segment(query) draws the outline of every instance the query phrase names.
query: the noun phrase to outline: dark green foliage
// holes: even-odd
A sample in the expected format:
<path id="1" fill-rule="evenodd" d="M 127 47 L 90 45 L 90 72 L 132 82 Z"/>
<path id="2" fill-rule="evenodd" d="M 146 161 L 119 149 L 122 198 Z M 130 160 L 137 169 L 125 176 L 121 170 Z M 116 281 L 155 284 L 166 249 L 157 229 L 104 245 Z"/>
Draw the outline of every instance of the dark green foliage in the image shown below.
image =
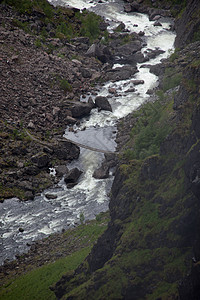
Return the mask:
<path id="1" fill-rule="evenodd" d="M 71 24 L 69 23 L 62 22 L 57 26 L 56 31 L 56 37 L 61 38 L 66 38 L 66 36 L 69 40 L 72 36 L 73 38 L 73 29 Z"/>
<path id="2" fill-rule="evenodd" d="M 101 18 L 93 13 L 88 13 L 88 14 L 81 16 L 82 25 L 81 26 L 80 35 L 84 36 L 89 37 L 91 41 L 93 41 L 99 37 L 100 33 L 100 29 L 99 25 L 100 25 Z"/>
<path id="3" fill-rule="evenodd" d="M 65 92 L 73 90 L 72 89 L 71 85 L 69 83 L 66 79 L 62 79 L 60 82 L 60 86 L 64 91 Z"/>
<path id="4" fill-rule="evenodd" d="M 177 86 L 180 85 L 181 79 L 182 81 L 182 73 L 176 73 L 178 72 L 174 71 L 174 68 L 168 68 L 165 70 L 165 74 L 164 76 L 162 86 L 163 84 L 163 90 L 164 92 Z"/>
<path id="5" fill-rule="evenodd" d="M 129 159 L 143 159 L 147 157 L 158 153 L 159 151 L 160 145 L 169 133 L 171 129 L 170 125 L 167 122 L 167 118 L 166 107 L 159 102 L 161 101 L 157 101 L 154 103 L 147 103 L 143 105 L 143 106 L 136 114 L 139 118 L 131 132 L 131 137 L 133 141 L 133 149 L 129 149 L 125 151 L 125 156 Z"/>
<path id="6" fill-rule="evenodd" d="M 53 9 L 51 5 L 50 5 L 48 1 L 44 0 L 31 0 L 33 1 L 27 0 L 4 0 L 3 3 L 5 3 L 16 8 L 20 13 L 31 13 L 32 9 L 34 8 L 39 10 L 44 13 L 48 18 L 52 17 L 53 11 L 52 13 Z"/>

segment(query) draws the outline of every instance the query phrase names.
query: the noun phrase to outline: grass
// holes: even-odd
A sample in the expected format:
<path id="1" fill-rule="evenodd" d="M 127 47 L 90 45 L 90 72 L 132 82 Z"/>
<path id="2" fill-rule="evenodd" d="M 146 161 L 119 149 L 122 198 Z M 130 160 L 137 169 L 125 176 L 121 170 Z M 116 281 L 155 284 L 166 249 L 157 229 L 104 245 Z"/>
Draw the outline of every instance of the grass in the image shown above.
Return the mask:
<path id="1" fill-rule="evenodd" d="M 67 272 L 75 269 L 85 258 L 89 253 L 91 247 L 87 247 L 76 252 L 64 258 L 58 260 L 54 263 L 49 264 L 41 267 L 26 274 L 21 276 L 15 280 L 4 286 L 0 291 L 0 300 L 14 300 L 18 299 L 23 300 L 33 300 L 56 299 L 54 292 L 50 291 L 49 287 L 60 279 L 63 274 Z"/>
<path id="2" fill-rule="evenodd" d="M 97 220 L 93 220 L 86 223 L 85 225 L 81 225 L 76 228 L 69 230 L 62 234 L 63 245 L 59 240 L 57 247 L 50 247 L 49 250 L 53 256 L 55 261 L 44 265 L 38 268 L 37 265 L 37 255 L 40 262 L 41 260 L 40 253 L 37 253 L 34 262 L 36 266 L 27 265 L 26 273 L 13 277 L 9 277 L 7 281 L 4 281 L 4 285 L 0 289 L 0 300 L 14 300 L 18 299 L 23 300 L 33 300 L 56 299 L 55 295 L 49 288 L 50 286 L 55 284 L 62 276 L 64 274 L 75 270 L 84 260 L 89 253 L 94 243 L 97 239 L 104 231 L 106 229 L 109 217 L 108 218 L 108 213 L 101 213 L 97 216 Z M 61 252 L 64 251 L 71 251 L 71 254 L 59 259 L 56 259 L 56 252 Z M 23 264 L 27 264 L 27 259 Z M 26 268 L 26 266 L 23 265 L 22 268 Z M 31 259 L 30 263 L 33 263 Z M 31 266 L 32 270 L 29 270 Z"/>

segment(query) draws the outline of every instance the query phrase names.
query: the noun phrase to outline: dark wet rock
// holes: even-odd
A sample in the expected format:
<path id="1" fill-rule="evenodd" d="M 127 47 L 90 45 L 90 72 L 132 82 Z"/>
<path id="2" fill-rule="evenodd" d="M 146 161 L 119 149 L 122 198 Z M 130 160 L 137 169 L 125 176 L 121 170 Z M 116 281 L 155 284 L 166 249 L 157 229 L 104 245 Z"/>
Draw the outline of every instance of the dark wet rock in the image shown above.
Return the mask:
<path id="1" fill-rule="evenodd" d="M 60 166 L 55 166 L 56 174 L 57 177 L 61 177 L 65 175 L 69 171 L 66 165 L 58 165 Z"/>
<path id="2" fill-rule="evenodd" d="M 54 146 L 54 154 L 58 159 L 65 160 L 69 160 L 77 159 L 79 157 L 80 151 L 79 147 L 72 143 L 68 141 L 62 141 L 57 144 L 59 145 Z"/>
<path id="3" fill-rule="evenodd" d="M 103 45 L 92 44 L 86 53 L 87 56 L 92 57 L 97 57 L 101 62 L 105 63 L 109 61 L 110 61 L 112 56 L 110 51 L 108 47 Z"/>
<path id="4" fill-rule="evenodd" d="M 37 175 L 40 171 L 39 166 L 36 166 L 32 165 L 34 166 L 29 166 L 24 168 L 23 170 L 23 174 L 28 175 Z"/>
<path id="5" fill-rule="evenodd" d="M 19 232 L 22 232 L 20 233 L 24 232 L 24 229 L 20 227 L 19 230 Z"/>
<path id="6" fill-rule="evenodd" d="M 34 195 L 33 191 L 25 191 L 24 196 L 25 196 L 24 199 L 27 200 L 34 200 Z"/>
<path id="7" fill-rule="evenodd" d="M 70 170 L 66 175 L 64 179 L 64 180 L 68 187 L 68 184 L 77 184 L 77 182 L 79 178 L 83 172 L 77 168 L 74 168 Z M 71 186 L 69 185 L 69 187 L 73 187 Z"/>
<path id="8" fill-rule="evenodd" d="M 91 107 L 91 108 L 95 108 L 95 104 L 91 96 L 90 98 L 89 96 L 88 103 Z"/>
<path id="9" fill-rule="evenodd" d="M 148 58 L 148 60 L 152 59 L 165 52 L 165 51 L 158 48 L 154 50 L 150 49 L 146 52 L 146 56 L 144 57 Z"/>
<path id="10" fill-rule="evenodd" d="M 56 199 L 57 197 L 57 195 L 53 194 L 45 194 L 45 197 L 48 199 Z"/>
<path id="11" fill-rule="evenodd" d="M 128 13 L 132 11 L 132 9 L 130 3 L 126 3 L 124 6 L 124 12 L 127 12 Z"/>
<path id="12" fill-rule="evenodd" d="M 32 162 L 37 165 L 38 168 L 42 168 L 47 167 L 50 161 L 50 159 L 48 155 L 45 153 L 41 152 L 37 154 L 31 158 Z"/>
<path id="13" fill-rule="evenodd" d="M 144 61 L 144 57 L 142 53 L 140 51 L 142 47 L 142 45 L 141 41 L 137 40 L 135 40 L 130 42 L 125 44 L 126 45 L 118 46 L 115 50 L 115 61 L 119 63 L 126 64 L 135 64 L 138 62 L 142 62 Z"/>
<path id="14" fill-rule="evenodd" d="M 164 65 L 160 63 L 161 64 L 151 65 L 150 68 L 150 72 L 156 75 L 157 76 L 159 76 L 164 73 L 165 69 Z"/>
<path id="15" fill-rule="evenodd" d="M 118 67 L 109 71 L 106 73 L 105 77 L 107 80 L 111 80 L 115 81 L 124 80 L 128 79 L 136 73 L 138 72 L 137 67 L 125 66 L 121 67 Z"/>
<path id="16" fill-rule="evenodd" d="M 115 29 L 115 31 L 124 31 L 125 29 L 125 25 L 122 21 Z"/>
<path id="17" fill-rule="evenodd" d="M 105 31 L 107 28 L 109 24 L 105 22 L 101 22 L 99 25 L 99 27 L 101 31 Z"/>
<path id="18" fill-rule="evenodd" d="M 81 70 L 80 70 L 83 77 L 86 78 L 91 78 L 92 76 L 92 74 L 90 70 L 91 69 L 81 68 Z"/>
<path id="19" fill-rule="evenodd" d="M 130 93 L 135 92 L 136 89 L 134 88 L 130 88 L 126 90 L 125 89 L 125 93 Z"/>
<path id="20" fill-rule="evenodd" d="M 109 167 L 107 166 L 102 166 L 100 167 L 94 171 L 93 176 L 95 179 L 105 179 L 109 177 Z"/>
<path id="21" fill-rule="evenodd" d="M 70 116 L 67 116 L 66 119 L 67 124 L 70 125 L 68 124 L 72 125 L 71 124 L 73 125 L 77 123 L 78 122 L 77 119 L 74 118 Z"/>
<path id="22" fill-rule="evenodd" d="M 95 99 L 95 103 L 96 107 L 100 108 L 102 110 L 111 111 L 112 113 L 112 108 L 109 102 L 106 97 L 101 96 L 97 96 Z"/>
<path id="23" fill-rule="evenodd" d="M 73 118 L 80 118 L 86 116 L 88 116 L 89 115 L 91 111 L 91 107 L 88 103 L 78 102 L 73 102 L 73 104 L 71 108 L 70 108 L 72 115 Z"/>
<path id="24" fill-rule="evenodd" d="M 134 84 L 132 85 L 137 85 L 144 84 L 144 80 L 133 80 L 130 82 Z"/>
<path id="25" fill-rule="evenodd" d="M 131 1 L 131 11 L 134 12 L 138 12 L 139 10 L 140 5 L 137 1 L 133 1 L 132 3 Z"/>
<path id="26" fill-rule="evenodd" d="M 146 94 L 151 95 L 155 92 L 154 91 L 153 89 L 148 89 L 146 93 Z"/>
<path id="27" fill-rule="evenodd" d="M 157 26 L 162 26 L 162 24 L 158 21 L 157 21 L 152 25 Z"/>
<path id="28" fill-rule="evenodd" d="M 144 36 L 145 35 L 144 31 L 141 31 L 137 34 L 140 36 Z"/>

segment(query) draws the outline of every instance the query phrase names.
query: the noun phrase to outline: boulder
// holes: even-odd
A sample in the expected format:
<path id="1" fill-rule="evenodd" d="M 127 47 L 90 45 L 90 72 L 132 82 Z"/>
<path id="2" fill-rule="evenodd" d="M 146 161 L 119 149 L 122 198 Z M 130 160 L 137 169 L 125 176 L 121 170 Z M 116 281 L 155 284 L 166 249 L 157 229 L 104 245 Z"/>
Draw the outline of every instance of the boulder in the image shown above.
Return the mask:
<path id="1" fill-rule="evenodd" d="M 39 167 L 35 166 L 27 166 L 29 167 L 25 167 L 23 171 L 23 174 L 28 175 L 34 175 L 34 176 L 38 174 L 40 171 Z"/>
<path id="2" fill-rule="evenodd" d="M 74 168 L 70 170 L 66 175 L 64 179 L 64 180 L 67 185 L 68 188 L 68 184 L 70 184 L 69 187 L 73 187 L 72 186 L 71 184 L 75 184 L 73 185 L 77 184 L 77 182 L 79 178 L 83 172 L 77 168 Z"/>
<path id="3" fill-rule="evenodd" d="M 131 4 L 131 11 L 134 12 L 138 12 L 140 7 L 140 5 L 137 1 L 133 1 Z"/>
<path id="4" fill-rule="evenodd" d="M 41 152 L 39 153 L 34 156 L 32 156 L 31 160 L 38 168 L 42 168 L 47 167 L 50 161 L 50 160 L 49 156 L 45 153 L 43 152 Z"/>
<path id="5" fill-rule="evenodd" d="M 89 97 L 88 102 L 88 104 L 92 107 L 90 108 L 95 108 L 95 103 L 93 101 L 92 97 Z"/>
<path id="6" fill-rule="evenodd" d="M 133 85 L 137 85 L 144 84 L 144 80 L 132 80 L 131 83 L 132 81 Z"/>
<path id="7" fill-rule="evenodd" d="M 68 173 L 69 170 L 68 169 L 66 166 L 67 165 L 60 165 L 55 167 L 56 172 L 56 176 L 58 177 L 62 177 L 63 176 L 67 173 Z"/>
<path id="8" fill-rule="evenodd" d="M 48 199 L 56 199 L 57 197 L 57 195 L 53 194 L 45 194 L 45 197 Z"/>
<path id="9" fill-rule="evenodd" d="M 57 158 L 63 160 L 69 160 L 77 159 L 79 156 L 80 152 L 80 148 L 76 145 L 68 141 L 60 141 L 55 147 L 54 145 L 53 151 L 54 149 L 54 154 L 56 157 Z"/>
<path id="10" fill-rule="evenodd" d="M 90 104 L 81 102 L 76 101 L 78 102 L 73 102 L 73 104 L 71 108 L 70 108 L 72 115 L 73 118 L 80 118 L 86 116 L 88 116 L 90 114 L 91 110 L 92 109 Z"/>
<path id="11" fill-rule="evenodd" d="M 95 179 L 105 179 L 109 177 L 109 167 L 107 166 L 102 165 L 102 166 L 94 171 L 93 176 Z"/>
<path id="12" fill-rule="evenodd" d="M 92 44 L 88 50 L 87 49 L 86 55 L 90 57 L 97 57 L 101 55 L 101 53 L 98 45 L 96 44 Z"/>
<path id="13" fill-rule="evenodd" d="M 112 113 L 112 108 L 109 102 L 106 97 L 101 96 L 97 96 L 95 99 L 95 103 L 96 107 L 100 108 L 102 110 L 111 111 Z"/>
<path id="14" fill-rule="evenodd" d="M 152 25 L 157 26 L 162 26 L 162 24 L 158 21 L 157 21 Z"/>
<path id="15" fill-rule="evenodd" d="M 106 80 L 111 80 L 116 81 L 121 80 L 125 80 L 131 77 L 136 73 L 138 72 L 137 67 L 129 66 L 125 66 L 121 67 L 118 67 L 107 72 L 105 76 Z"/>
<path id="16" fill-rule="evenodd" d="M 86 78 L 91 78 L 92 76 L 92 74 L 90 70 L 85 68 L 81 68 L 80 70 L 83 77 Z"/>
<path id="17" fill-rule="evenodd" d="M 108 47 L 104 45 L 100 45 L 100 46 L 96 44 L 92 44 L 90 48 L 87 50 L 86 55 L 90 57 L 97 57 L 101 62 L 105 63 L 109 61 L 110 61 L 110 60 L 112 56 L 110 51 Z"/>
<path id="18" fill-rule="evenodd" d="M 124 12 L 128 13 L 132 11 L 132 7 L 131 7 L 130 3 L 126 3 L 124 6 Z"/>

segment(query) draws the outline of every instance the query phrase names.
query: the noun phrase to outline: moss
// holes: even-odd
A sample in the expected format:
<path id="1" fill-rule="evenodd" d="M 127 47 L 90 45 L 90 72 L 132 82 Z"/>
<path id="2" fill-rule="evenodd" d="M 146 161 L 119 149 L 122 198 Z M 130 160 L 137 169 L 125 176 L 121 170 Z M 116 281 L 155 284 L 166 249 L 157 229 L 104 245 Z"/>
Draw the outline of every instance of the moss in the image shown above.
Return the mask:
<path id="1" fill-rule="evenodd" d="M 19 188 L 15 187 L 7 187 L 0 184 L 0 201 L 3 201 L 4 199 L 16 197 L 20 199 L 25 199 L 25 194 L 23 190 Z"/>

